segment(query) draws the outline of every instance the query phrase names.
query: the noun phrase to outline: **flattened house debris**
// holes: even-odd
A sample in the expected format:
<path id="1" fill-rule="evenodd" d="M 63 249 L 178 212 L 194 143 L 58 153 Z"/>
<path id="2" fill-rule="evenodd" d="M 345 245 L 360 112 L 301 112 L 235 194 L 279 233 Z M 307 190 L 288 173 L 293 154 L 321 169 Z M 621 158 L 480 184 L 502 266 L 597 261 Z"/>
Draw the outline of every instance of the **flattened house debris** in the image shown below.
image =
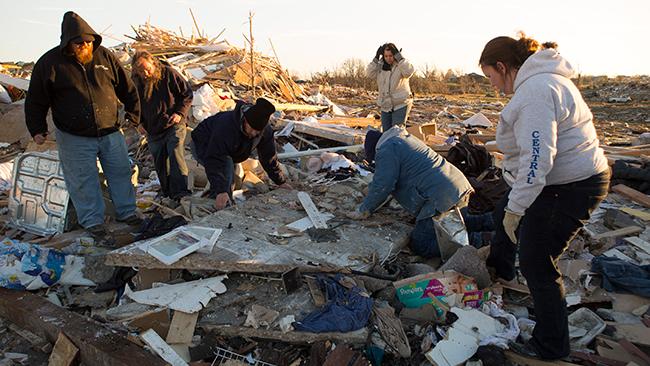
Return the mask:
<path id="1" fill-rule="evenodd" d="M 293 189 L 283 189 L 274 184 L 257 159 L 251 158 L 235 168 L 234 206 L 216 211 L 213 199 L 204 197 L 209 190 L 207 174 L 186 145 L 191 195 L 172 205 L 160 198 L 161 185 L 148 150 L 149 142 L 132 127 L 123 130 L 133 164 L 138 208 L 146 223 L 136 230 L 116 221 L 114 211 L 107 215 L 108 230 L 117 238 L 116 248 L 100 247 L 79 227 L 60 172 L 55 140 L 40 146 L 26 143 L 32 138 L 24 127 L 23 103 L 33 64 L 2 64 L 0 84 L 6 90 L 9 103 L 0 104 L 0 140 L 0 209 L 3 239 L 0 248 L 0 365 L 78 364 L 93 365 L 466 365 L 491 364 L 542 365 L 548 363 L 522 356 L 508 349 L 509 342 L 530 338 L 535 324 L 534 305 L 525 279 L 519 275 L 511 282 L 496 281 L 485 265 L 491 234 L 481 231 L 479 248 L 455 243 L 445 260 L 418 258 L 408 246 L 416 220 L 390 197 L 368 220 L 349 219 L 366 195 L 375 170 L 363 153 L 366 131 L 382 126 L 368 91 L 328 85 L 316 99 L 307 88 L 298 84 L 274 57 L 206 35 L 186 37 L 148 23 L 133 28 L 132 41 L 111 48 L 122 64 L 128 67 L 135 50 L 146 50 L 178 70 L 191 84 L 194 94 L 188 132 L 210 114 L 232 109 L 237 99 L 269 98 L 277 110 L 271 118 L 283 173 L 288 177 Z M 623 134 L 613 129 L 600 138 L 614 175 L 611 190 L 557 264 L 562 273 L 568 309 L 572 356 L 556 364 L 650 365 L 650 184 L 647 137 Z M 495 130 L 504 101 L 487 88 L 483 94 L 417 97 L 407 131 L 459 167 L 469 161 L 455 161 L 463 148 L 480 151 L 490 161 L 474 176 L 468 176 L 476 192 L 468 205 L 473 214 L 490 212 L 502 181 L 499 167 L 502 156 L 495 142 Z M 167 265 L 148 252 L 151 242 L 174 230 L 189 230 L 199 243 Z M 599 113 L 610 100 L 618 108 L 636 108 L 639 97 L 621 99 L 609 94 L 587 99 Z M 184 249 L 180 243 L 173 243 L 168 257 Z M 364 100 L 353 104 L 349 93 Z"/>

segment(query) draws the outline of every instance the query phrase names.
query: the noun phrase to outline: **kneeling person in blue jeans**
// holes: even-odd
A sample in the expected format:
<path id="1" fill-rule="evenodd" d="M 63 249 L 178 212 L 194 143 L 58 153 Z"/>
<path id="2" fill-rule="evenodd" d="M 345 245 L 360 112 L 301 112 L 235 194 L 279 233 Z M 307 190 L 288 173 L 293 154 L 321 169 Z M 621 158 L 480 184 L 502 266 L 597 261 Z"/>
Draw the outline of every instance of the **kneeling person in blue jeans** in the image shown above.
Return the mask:
<path id="1" fill-rule="evenodd" d="M 372 130 L 367 133 L 364 146 L 366 158 L 370 163 L 374 159 L 376 169 L 367 196 L 356 212 L 348 216 L 354 219 L 365 219 L 374 211 L 391 195 L 408 211 L 416 216 L 417 224 L 411 235 L 411 249 L 417 254 L 424 257 L 435 257 L 440 255 L 437 241 L 432 223 L 434 218 L 463 204 L 473 190 L 463 173 L 415 137 L 411 135 L 401 126 L 395 126 L 383 133 Z"/>
<path id="2" fill-rule="evenodd" d="M 127 119 L 136 124 L 139 120 L 140 106 L 137 91 L 121 65 L 112 52 L 101 46 L 102 37 L 97 33 L 78 15 L 68 11 L 63 17 L 61 43 L 44 54 L 35 64 L 25 102 L 26 124 L 36 144 L 43 144 L 48 133 L 46 117 L 50 108 L 56 129 L 56 138 L 66 186 L 77 214 L 79 223 L 93 236 L 98 245 L 113 245 L 114 241 L 104 227 L 104 204 L 97 165 L 98 158 L 106 178 L 118 220 L 133 225 L 138 225 L 142 222 L 136 215 L 135 192 L 131 180 L 131 169 L 126 143 L 118 125 L 119 102 L 123 103 Z"/>

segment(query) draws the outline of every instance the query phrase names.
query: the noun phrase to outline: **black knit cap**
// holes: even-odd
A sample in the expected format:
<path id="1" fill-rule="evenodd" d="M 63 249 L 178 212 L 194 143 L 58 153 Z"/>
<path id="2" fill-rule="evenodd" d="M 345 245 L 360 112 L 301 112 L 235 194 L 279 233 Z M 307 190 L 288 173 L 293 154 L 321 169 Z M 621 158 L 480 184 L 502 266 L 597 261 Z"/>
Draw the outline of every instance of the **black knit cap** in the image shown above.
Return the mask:
<path id="1" fill-rule="evenodd" d="M 258 131 L 262 131 L 265 128 L 269 121 L 270 116 L 275 112 L 275 108 L 273 104 L 267 100 L 263 98 L 257 98 L 255 105 L 253 105 L 245 111 L 244 110 L 244 115 L 249 125 L 254 129 Z"/>
<path id="2" fill-rule="evenodd" d="M 374 161 L 376 150 L 376 146 L 378 142 L 382 135 L 382 132 L 372 129 L 367 132 L 364 143 L 364 150 L 367 162 L 370 163 Z"/>

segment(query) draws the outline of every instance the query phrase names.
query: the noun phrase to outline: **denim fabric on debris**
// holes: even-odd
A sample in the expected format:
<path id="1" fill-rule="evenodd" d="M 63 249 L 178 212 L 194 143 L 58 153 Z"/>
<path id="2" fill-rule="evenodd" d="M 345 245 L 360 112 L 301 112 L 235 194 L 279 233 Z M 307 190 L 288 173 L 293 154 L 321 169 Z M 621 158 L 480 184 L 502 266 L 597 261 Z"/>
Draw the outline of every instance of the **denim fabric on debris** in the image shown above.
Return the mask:
<path id="1" fill-rule="evenodd" d="M 592 271 L 601 274 L 603 278 L 602 287 L 606 290 L 612 292 L 628 292 L 645 297 L 650 298 L 650 265 L 645 265 L 641 266 L 626 262 L 620 259 L 602 256 L 592 259 Z"/>
<path id="2" fill-rule="evenodd" d="M 372 309 L 373 303 L 373 299 L 364 294 L 362 289 L 356 286 L 348 289 L 338 282 L 344 277 L 340 274 L 332 278 L 321 275 L 318 279 L 319 283 L 325 290 L 329 302 L 321 308 L 307 315 L 302 321 L 296 322 L 293 325 L 297 331 L 304 331 L 317 333 L 326 332 L 348 332 L 357 330 L 365 327 L 368 322 Z"/>

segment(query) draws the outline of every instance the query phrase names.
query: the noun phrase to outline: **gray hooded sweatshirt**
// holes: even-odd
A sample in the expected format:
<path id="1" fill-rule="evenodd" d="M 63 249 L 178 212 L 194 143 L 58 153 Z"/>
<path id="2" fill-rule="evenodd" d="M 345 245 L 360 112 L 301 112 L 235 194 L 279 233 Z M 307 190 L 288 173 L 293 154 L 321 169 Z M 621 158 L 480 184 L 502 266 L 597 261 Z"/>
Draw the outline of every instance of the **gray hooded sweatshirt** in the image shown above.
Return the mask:
<path id="1" fill-rule="evenodd" d="M 557 185 L 580 181 L 602 172 L 608 169 L 608 163 L 599 144 L 592 118 L 592 114 L 577 88 L 570 79 L 575 74 L 575 70 L 556 50 L 546 49 L 531 55 L 520 68 L 514 82 L 514 95 L 501 114 L 496 136 L 497 144 L 504 155 L 503 164 L 504 178 L 511 187 L 507 209 L 515 213 L 524 214 L 546 185 Z"/>

